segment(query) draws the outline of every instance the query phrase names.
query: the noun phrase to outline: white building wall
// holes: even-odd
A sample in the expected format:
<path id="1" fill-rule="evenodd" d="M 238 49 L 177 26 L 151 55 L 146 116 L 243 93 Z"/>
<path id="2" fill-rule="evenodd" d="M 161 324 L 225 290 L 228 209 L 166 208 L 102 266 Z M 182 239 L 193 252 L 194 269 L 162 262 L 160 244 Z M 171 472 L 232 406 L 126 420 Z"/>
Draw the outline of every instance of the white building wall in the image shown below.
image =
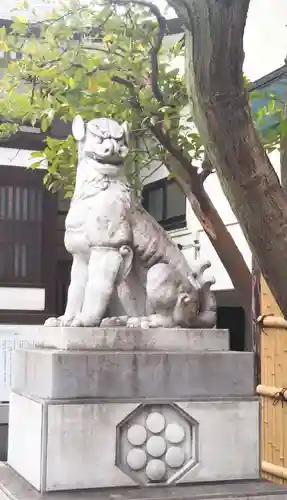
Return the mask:
<path id="1" fill-rule="evenodd" d="M 44 311 L 45 307 L 45 288 L 17 287 L 6 287 L 0 286 L 0 310 L 35 311 Z"/>
<path id="2" fill-rule="evenodd" d="M 6 166 L 13 166 L 26 168 L 33 164 L 37 159 L 31 157 L 32 150 L 25 150 L 13 148 L 0 147 L 0 169 L 1 165 Z M 47 168 L 47 166 L 43 160 L 43 166 L 40 168 Z"/>

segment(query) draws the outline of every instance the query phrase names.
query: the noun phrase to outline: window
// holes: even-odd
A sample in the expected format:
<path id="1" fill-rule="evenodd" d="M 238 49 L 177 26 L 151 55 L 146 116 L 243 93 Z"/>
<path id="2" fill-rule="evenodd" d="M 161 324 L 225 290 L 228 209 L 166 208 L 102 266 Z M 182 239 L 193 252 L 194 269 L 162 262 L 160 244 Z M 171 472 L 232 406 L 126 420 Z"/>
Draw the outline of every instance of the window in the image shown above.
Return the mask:
<path id="1" fill-rule="evenodd" d="M 17 167 L 6 167 L 0 166 L 0 284 L 41 284 L 41 279 L 42 261 L 41 256 L 42 254 L 44 189 L 42 183 L 42 175 L 38 172 L 27 171 L 25 168 Z"/>
<path id="2" fill-rule="evenodd" d="M 161 180 L 146 186 L 143 191 L 143 207 L 167 230 L 178 229 L 186 227 L 186 199 L 184 194 L 174 180 L 161 179 Z"/>

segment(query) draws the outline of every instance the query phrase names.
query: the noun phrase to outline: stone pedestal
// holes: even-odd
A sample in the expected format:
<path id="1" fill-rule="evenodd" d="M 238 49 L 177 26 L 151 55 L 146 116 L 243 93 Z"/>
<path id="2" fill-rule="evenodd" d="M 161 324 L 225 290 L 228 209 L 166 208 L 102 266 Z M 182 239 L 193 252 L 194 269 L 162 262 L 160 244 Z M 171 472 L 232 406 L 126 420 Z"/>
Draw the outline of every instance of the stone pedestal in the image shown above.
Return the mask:
<path id="1" fill-rule="evenodd" d="M 259 411 L 257 399 L 253 397 L 253 354 L 228 352 L 228 332 L 220 330 L 149 330 L 69 328 L 52 330 L 43 327 L 43 335 L 37 348 L 20 350 L 15 353 L 10 408 L 8 464 L 37 489 L 43 492 L 108 487 L 165 485 L 216 481 L 257 479 L 259 475 L 258 443 Z"/>

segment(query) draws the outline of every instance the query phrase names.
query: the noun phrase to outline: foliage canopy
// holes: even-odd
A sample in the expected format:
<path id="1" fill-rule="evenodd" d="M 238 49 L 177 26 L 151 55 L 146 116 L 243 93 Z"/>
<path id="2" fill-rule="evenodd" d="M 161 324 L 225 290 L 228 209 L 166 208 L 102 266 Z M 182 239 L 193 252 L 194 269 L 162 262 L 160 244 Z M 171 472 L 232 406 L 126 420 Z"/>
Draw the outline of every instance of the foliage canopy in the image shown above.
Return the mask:
<path id="1" fill-rule="evenodd" d="M 44 152 L 32 153 L 36 160 L 33 166 L 37 168 L 44 157 L 48 161 L 49 169 L 46 180 L 50 188 L 55 190 L 64 187 L 68 197 L 72 191 L 77 154 L 75 142 L 71 136 L 61 140 L 49 137 L 50 127 L 55 119 L 70 122 L 78 112 L 86 120 L 101 116 L 106 116 L 130 123 L 133 140 L 127 170 L 131 182 L 137 184 L 139 170 L 154 161 L 165 162 L 166 146 L 152 139 L 155 124 L 167 136 L 168 140 L 193 158 L 201 159 L 203 150 L 198 135 L 182 121 L 180 114 L 188 102 L 183 77 L 171 62 L 182 53 L 183 49 L 181 41 L 169 48 L 162 45 L 162 39 L 166 31 L 166 22 L 157 9 L 143 1 L 136 6 L 126 2 L 109 1 L 102 3 L 96 2 L 87 6 L 78 0 L 71 0 L 57 12 L 53 11 L 45 20 L 31 24 L 23 17 L 16 16 L 9 30 L 4 27 L 0 28 L 0 49 L 8 54 L 14 52 L 21 55 L 15 60 L 10 60 L 1 83 L 0 114 L 7 119 L 0 126 L 0 134 L 4 139 L 24 123 L 40 124 L 42 131 L 48 133 Z"/>

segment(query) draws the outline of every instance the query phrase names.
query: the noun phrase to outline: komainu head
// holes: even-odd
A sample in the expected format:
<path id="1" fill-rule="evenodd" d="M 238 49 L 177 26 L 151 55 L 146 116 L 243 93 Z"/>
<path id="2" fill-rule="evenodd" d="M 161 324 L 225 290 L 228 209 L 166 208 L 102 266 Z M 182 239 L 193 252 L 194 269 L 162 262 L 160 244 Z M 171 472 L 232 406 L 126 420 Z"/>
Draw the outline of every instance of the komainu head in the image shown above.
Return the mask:
<path id="1" fill-rule="evenodd" d="M 91 158 L 102 164 L 118 165 L 122 165 L 128 152 L 128 136 L 126 124 L 121 125 L 112 119 L 104 118 L 97 118 L 85 123 L 81 116 L 77 115 L 73 122 L 72 129 L 74 138 L 79 142 L 79 151 L 81 155 Z"/>

